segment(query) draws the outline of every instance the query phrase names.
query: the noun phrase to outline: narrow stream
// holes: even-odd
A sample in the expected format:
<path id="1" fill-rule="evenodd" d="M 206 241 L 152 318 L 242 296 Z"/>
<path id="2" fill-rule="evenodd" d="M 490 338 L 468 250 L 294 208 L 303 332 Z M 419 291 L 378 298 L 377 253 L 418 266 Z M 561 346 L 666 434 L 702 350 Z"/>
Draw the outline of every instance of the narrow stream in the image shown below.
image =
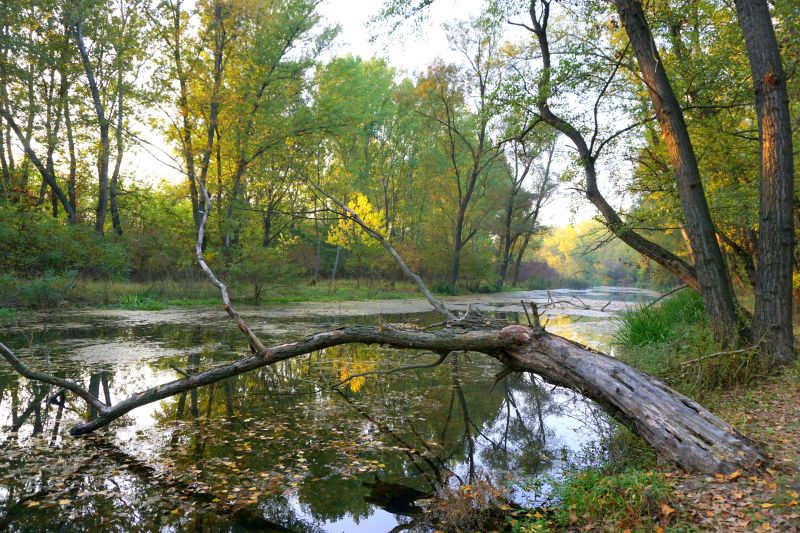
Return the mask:
<path id="1" fill-rule="evenodd" d="M 244 531 L 388 531 L 405 524 L 405 530 L 426 530 L 415 522 L 413 500 L 424 499 L 444 484 L 488 484 L 509 489 L 505 496 L 518 503 L 535 503 L 536 494 L 522 490 L 517 482 L 557 471 L 562 462 L 584 459 L 608 428 L 606 419 L 588 402 L 568 391 L 546 385 L 532 375 L 512 375 L 493 384 L 502 365 L 480 354 L 456 354 L 435 368 L 353 379 L 337 390 L 329 387 L 352 374 L 437 359 L 430 353 L 352 345 L 328 349 L 139 408 L 91 438 L 72 439 L 66 430 L 88 412 L 82 400 L 53 398 L 54 390 L 19 378 L 3 363 L 0 369 L 0 506 L 4 507 L 0 524 L 14 531 Z M 247 344 L 220 308 L 159 311 L 106 310 L 25 315 L 4 326 L 2 340 L 34 367 L 75 380 L 115 402 L 147 387 L 245 355 Z M 463 313 L 470 305 L 510 320 L 525 322 L 520 301 L 566 301 L 547 309 L 546 327 L 553 332 L 612 353 L 615 317 L 630 305 L 653 298 L 657 293 L 631 288 L 601 287 L 582 291 L 521 292 L 448 299 L 448 306 Z M 267 342 L 274 343 L 335 326 L 385 321 L 425 325 L 439 321 L 422 300 L 283 305 L 243 308 L 240 313 Z"/>

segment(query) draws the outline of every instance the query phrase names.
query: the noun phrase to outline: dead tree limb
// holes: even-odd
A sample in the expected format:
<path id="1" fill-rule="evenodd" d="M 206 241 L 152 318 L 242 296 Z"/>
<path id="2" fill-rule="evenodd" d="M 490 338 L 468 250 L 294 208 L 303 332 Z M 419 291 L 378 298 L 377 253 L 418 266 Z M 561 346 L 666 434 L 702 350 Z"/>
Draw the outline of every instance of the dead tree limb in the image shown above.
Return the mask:
<path id="1" fill-rule="evenodd" d="M 753 471 L 767 462 L 766 456 L 745 436 L 698 404 L 659 381 L 611 357 L 539 328 L 511 325 L 471 312 L 458 319 L 426 289 L 421 278 L 415 279 L 433 307 L 448 318 L 443 328 L 436 331 L 400 328 L 386 325 L 349 327 L 313 334 L 297 341 L 266 347 L 233 309 L 225 286 L 213 273 L 203 258 L 202 247 L 204 229 L 212 199 L 201 182 L 201 191 L 206 201 L 196 249 L 200 266 L 219 289 L 227 312 L 249 340 L 253 355 L 164 384 L 149 388 L 111 406 L 106 405 L 76 383 L 27 368 L 8 348 L 0 344 L 0 353 L 22 376 L 61 387 L 78 395 L 97 410 L 97 416 L 70 429 L 73 435 L 88 434 L 106 425 L 136 408 L 187 391 L 288 359 L 338 345 L 353 343 L 386 345 L 395 348 L 429 350 L 439 354 L 463 350 L 483 353 L 498 360 L 511 370 L 533 372 L 550 383 L 571 389 L 595 401 L 642 437 L 662 455 L 684 468 L 709 473 L 730 473 L 736 470 Z"/>
<path id="2" fill-rule="evenodd" d="M 385 237 L 379 232 L 367 225 L 359 216 L 359 215 L 343 202 L 328 194 L 310 180 L 305 181 L 312 190 L 329 200 L 345 213 L 348 218 L 356 223 L 367 232 L 367 234 L 378 241 L 396 262 L 406 276 L 412 280 L 433 308 L 445 317 L 445 319 L 452 320 L 455 316 L 446 306 L 431 293 L 420 276 L 411 270 L 399 254 Z"/>

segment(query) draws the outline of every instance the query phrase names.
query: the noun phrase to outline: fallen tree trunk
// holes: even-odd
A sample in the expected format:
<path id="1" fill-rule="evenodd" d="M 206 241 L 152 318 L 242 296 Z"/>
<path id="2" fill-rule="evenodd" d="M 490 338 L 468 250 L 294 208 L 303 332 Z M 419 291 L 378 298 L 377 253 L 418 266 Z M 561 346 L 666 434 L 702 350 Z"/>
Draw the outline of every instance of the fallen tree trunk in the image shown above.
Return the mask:
<path id="1" fill-rule="evenodd" d="M 211 204 L 210 194 L 200 182 L 206 207 L 198 233 L 196 251 L 199 264 L 220 291 L 226 311 L 247 338 L 253 355 L 139 392 L 113 405 L 107 405 L 79 384 L 28 368 L 7 347 L 0 343 L 0 354 L 22 375 L 30 379 L 58 386 L 79 396 L 95 409 L 96 415 L 86 422 L 71 428 L 72 435 L 84 435 L 103 427 L 138 407 L 288 359 L 330 347 L 350 343 L 378 344 L 396 348 L 429 350 L 443 357 L 454 351 L 480 352 L 497 359 L 510 370 L 533 372 L 551 383 L 571 389 L 595 401 L 637 433 L 660 454 L 685 469 L 703 472 L 728 474 L 737 470 L 752 471 L 767 463 L 767 457 L 745 436 L 698 404 L 659 381 L 611 357 L 564 338 L 548 333 L 539 325 L 535 308 L 534 326 L 511 325 L 473 312 L 457 318 L 426 289 L 422 291 L 431 303 L 447 320 L 439 331 L 430 331 L 394 327 L 390 325 L 349 327 L 313 334 L 297 341 L 266 347 L 235 311 L 229 299 L 226 286 L 215 276 L 203 258 L 202 246 L 204 230 Z M 424 289 L 422 279 L 411 271 L 387 241 L 383 238 L 382 243 L 409 276 Z M 369 230 L 356 214 L 350 211 L 349 217 Z"/>
<path id="2" fill-rule="evenodd" d="M 465 329 L 463 321 L 449 321 L 439 332 L 397 328 L 390 325 L 348 327 L 314 334 L 297 341 L 266 348 L 265 352 L 142 391 L 112 406 L 103 405 L 96 417 L 71 429 L 73 435 L 87 434 L 105 426 L 136 408 L 171 396 L 288 359 L 337 345 L 355 343 L 376 344 L 405 349 L 423 349 L 439 353 L 464 350 L 483 353 L 497 359 L 511 369 L 536 373 L 550 383 L 571 389 L 595 401 L 638 434 L 663 456 L 685 469 L 711 473 L 730 473 L 736 470 L 754 470 L 767 462 L 767 458 L 748 438 L 692 400 L 673 390 L 661 382 L 611 357 L 540 329 L 510 324 L 501 329 L 492 321 L 490 329 Z M 14 357 L 8 348 L 0 344 L 0 351 L 5 358 Z M 22 364 L 18 360 L 14 367 L 19 369 Z"/>
<path id="3" fill-rule="evenodd" d="M 507 326 L 506 335 L 525 340 L 503 350 L 498 358 L 511 369 L 536 373 L 551 383 L 571 389 L 593 400 L 640 436 L 661 455 L 685 469 L 707 473 L 720 473 L 729 474 L 737 470 L 755 470 L 767 463 L 767 458 L 751 440 L 696 402 L 672 389 L 662 382 L 616 359 L 559 336 L 519 326 Z M 509 329 L 519 329 L 513 334 Z"/>

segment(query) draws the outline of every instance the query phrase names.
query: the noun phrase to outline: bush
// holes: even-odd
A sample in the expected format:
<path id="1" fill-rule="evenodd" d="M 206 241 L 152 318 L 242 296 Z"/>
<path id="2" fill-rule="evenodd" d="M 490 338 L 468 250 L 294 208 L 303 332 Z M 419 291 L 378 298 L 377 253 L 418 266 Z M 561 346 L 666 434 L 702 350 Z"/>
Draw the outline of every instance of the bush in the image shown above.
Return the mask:
<path id="1" fill-rule="evenodd" d="M 5 206 L 0 209 L 0 269 L 7 274 L 15 273 L 25 277 L 41 276 L 46 285 L 53 281 L 52 277 L 72 272 L 96 278 L 115 278 L 127 274 L 125 252 L 121 244 L 100 238 L 91 228 L 82 224 L 68 224 L 42 212 L 18 210 Z"/>
<path id="2" fill-rule="evenodd" d="M 234 266 L 229 273 L 236 282 L 249 286 L 254 303 L 259 303 L 263 292 L 270 288 L 289 283 L 298 278 L 302 273 L 301 268 L 290 262 L 284 249 L 274 247 L 266 248 L 257 245 L 248 247 L 243 249 Z"/>
<path id="3" fill-rule="evenodd" d="M 0 275 L 0 306 L 9 307 L 50 308 L 59 305 L 73 297 L 75 292 L 77 273 L 72 271 L 61 274 L 57 274 L 53 272 L 47 272 L 43 276 L 29 280 L 24 280 L 8 275 Z"/>

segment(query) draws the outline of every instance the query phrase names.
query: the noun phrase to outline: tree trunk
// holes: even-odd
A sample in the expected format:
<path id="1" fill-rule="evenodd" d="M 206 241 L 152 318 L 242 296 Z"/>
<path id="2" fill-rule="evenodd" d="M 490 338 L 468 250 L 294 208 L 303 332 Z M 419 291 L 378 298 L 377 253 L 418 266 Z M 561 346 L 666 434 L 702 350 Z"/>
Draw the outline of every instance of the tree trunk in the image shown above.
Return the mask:
<path id="1" fill-rule="evenodd" d="M 453 255 L 451 265 L 451 270 L 449 279 L 449 283 L 452 288 L 455 288 L 460 272 L 461 255 L 463 247 L 463 226 L 465 215 L 465 209 L 460 206 L 457 216 L 456 227 L 454 233 Z"/>
<path id="2" fill-rule="evenodd" d="M 517 191 L 516 182 L 512 186 L 512 191 L 506 209 L 504 224 L 504 235 L 502 241 L 501 260 L 498 273 L 498 280 L 497 284 L 498 288 L 502 289 L 504 285 L 511 259 L 513 241 L 511 235 L 511 228 L 513 220 L 513 209 Z"/>
<path id="3" fill-rule="evenodd" d="M 715 338 L 724 345 L 735 345 L 743 340 L 735 297 L 727 267 L 719 247 L 699 172 L 698 165 L 680 105 L 673 91 L 645 17 L 640 0 L 615 0 L 616 7 L 638 61 L 639 67 L 658 119 L 671 161 L 694 258 L 700 292 Z"/>
<path id="4" fill-rule="evenodd" d="M 123 134 L 124 117 L 123 112 L 124 108 L 123 103 L 122 72 L 121 67 L 118 73 L 117 102 L 117 111 L 116 146 L 116 158 L 110 184 L 110 204 L 112 219 L 112 225 L 115 231 L 118 235 L 122 235 L 123 231 L 120 218 L 117 196 L 119 176 L 124 153 Z"/>
<path id="5" fill-rule="evenodd" d="M 602 195 L 597 184 L 596 163 L 600 148 L 593 150 L 594 143 L 590 145 L 576 127 L 554 113 L 548 104 L 548 95 L 556 89 L 551 86 L 551 59 L 547 29 L 550 2 L 542 3 L 542 16 L 537 16 L 536 5 L 538 0 L 531 0 L 530 9 L 532 29 L 537 38 L 542 56 L 543 68 L 537 83 L 540 96 L 537 105 L 541 120 L 569 138 L 577 149 L 585 175 L 585 196 L 597 209 L 603 217 L 608 228 L 616 237 L 641 254 L 659 264 L 692 288 L 699 291 L 700 287 L 695 268 L 665 248 L 647 239 L 630 228 Z"/>
<path id="6" fill-rule="evenodd" d="M 792 284 L 794 241 L 793 203 L 794 199 L 793 181 L 794 177 L 791 122 L 785 75 L 766 0 L 735 0 L 737 15 L 743 31 L 751 66 L 760 139 L 760 194 L 755 311 L 752 323 L 752 337 L 762 350 L 780 364 L 796 359 L 792 323 Z"/>
<path id="7" fill-rule="evenodd" d="M 89 56 L 85 46 L 82 30 L 82 21 L 74 21 L 73 26 L 73 32 L 79 51 L 90 90 L 99 125 L 100 135 L 98 157 L 98 202 L 96 212 L 95 231 L 103 236 L 108 202 L 108 177 L 110 154 L 109 125 L 101 99 Z"/>
<path id="8" fill-rule="evenodd" d="M 271 242 L 272 214 L 272 210 L 268 210 L 264 215 L 262 221 L 262 232 L 263 230 L 262 246 L 267 249 L 270 246 Z"/>
<path id="9" fill-rule="evenodd" d="M 11 184 L 11 174 L 10 169 L 6 155 L 6 149 L 4 138 L 4 134 L 5 126 L 2 120 L 0 120 L 0 170 L 2 170 L 2 191 L 5 196 L 9 195 Z"/>
<path id="10" fill-rule="evenodd" d="M 519 281 L 519 276 L 522 258 L 533 234 L 529 233 L 526 234 L 522 244 L 519 249 L 516 257 L 513 277 L 512 286 L 518 285 Z"/>
<path id="11" fill-rule="evenodd" d="M 341 250 L 341 246 L 337 246 L 336 251 L 334 263 L 332 269 L 330 278 L 331 284 L 334 284 L 336 280 L 337 272 L 339 266 Z"/>
<path id="12" fill-rule="evenodd" d="M 65 129 L 67 137 L 68 146 L 69 168 L 69 173 L 67 185 L 68 202 L 72 208 L 73 214 L 77 212 L 77 162 L 75 145 L 69 108 L 69 101 L 66 97 L 64 107 L 64 113 Z M 74 215 L 70 220 L 72 222 L 76 221 Z"/>
<path id="13" fill-rule="evenodd" d="M 47 180 L 48 184 L 56 195 L 67 213 L 70 220 L 74 219 L 75 212 L 62 190 L 57 183 L 54 175 L 49 172 L 47 168 L 38 157 L 31 147 L 30 143 L 26 141 L 24 134 L 14 120 L 13 116 L 6 110 L 0 107 L 0 114 L 8 123 L 22 144 L 28 158 L 34 165 L 44 179 Z"/>
<path id="14" fill-rule="evenodd" d="M 192 204 L 192 214 L 195 225 L 198 229 L 201 218 L 201 205 L 198 195 L 197 181 L 192 140 L 192 124 L 189 114 L 188 99 L 189 101 L 188 77 L 185 72 L 182 59 L 181 42 L 182 27 L 181 22 L 181 2 L 178 1 L 171 5 L 173 9 L 173 42 L 168 42 L 168 47 L 172 49 L 177 81 L 179 86 L 178 107 L 183 127 L 176 127 L 181 138 L 181 146 L 189 180 L 190 200 Z"/>
<path id="15" fill-rule="evenodd" d="M 236 211 L 237 205 L 243 193 L 243 178 L 247 168 L 247 162 L 241 158 L 237 165 L 233 178 L 231 193 L 226 212 L 226 233 L 224 241 L 224 248 L 223 253 L 228 261 L 230 258 L 233 247 L 238 244 L 239 226 Z M 205 186 L 201 181 L 200 186 Z"/>

